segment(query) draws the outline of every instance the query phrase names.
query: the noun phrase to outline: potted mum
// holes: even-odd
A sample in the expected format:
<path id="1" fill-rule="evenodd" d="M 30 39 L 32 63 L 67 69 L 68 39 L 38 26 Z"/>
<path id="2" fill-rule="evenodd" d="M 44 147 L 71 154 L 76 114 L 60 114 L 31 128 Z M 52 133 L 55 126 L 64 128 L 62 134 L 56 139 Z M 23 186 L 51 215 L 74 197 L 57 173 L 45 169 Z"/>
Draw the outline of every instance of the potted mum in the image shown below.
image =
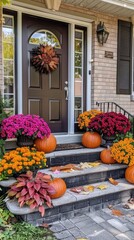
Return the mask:
<path id="1" fill-rule="evenodd" d="M 124 115 L 120 113 L 112 112 L 108 112 L 106 113 L 102 113 L 98 115 L 91 119 L 91 120 L 88 126 L 88 129 L 91 130 L 95 131 L 102 135 L 102 138 L 106 141 L 106 145 L 105 146 L 109 145 L 111 146 L 114 139 L 116 139 L 116 134 L 126 134 L 129 130 L 130 132 L 131 124 L 128 118 Z"/>
<path id="2" fill-rule="evenodd" d="M 97 115 L 101 113 L 101 111 L 95 109 L 91 109 L 93 110 L 85 111 L 79 115 L 78 120 L 77 118 L 78 123 L 78 127 L 81 129 L 82 129 L 86 130 L 88 126 L 91 119 Z"/>
<path id="3" fill-rule="evenodd" d="M 38 151 L 34 148 L 26 147 L 20 147 L 13 150 L 6 152 L 0 162 L 0 181 L 6 180 L 7 179 L 11 177 L 15 177 L 21 173 L 24 173 L 28 171 L 29 170 L 35 172 L 39 169 L 45 168 L 47 160 L 44 154 L 44 152 Z"/>
<path id="4" fill-rule="evenodd" d="M 44 136 L 49 137 L 50 133 L 51 133 L 50 129 L 48 125 L 44 120 L 44 119 L 37 115 L 28 115 L 18 114 L 9 117 L 3 120 L 1 124 L 1 136 L 4 140 L 5 139 L 17 138 L 17 145 L 20 146 L 29 146 L 33 145 L 33 140 L 37 138 L 44 138 Z"/>
<path id="5" fill-rule="evenodd" d="M 125 138 L 124 140 L 120 140 L 119 142 L 112 144 L 114 145 L 110 148 L 111 152 L 111 156 L 119 163 L 126 164 L 129 166 L 130 166 L 134 165 L 134 139 L 130 138 Z"/>

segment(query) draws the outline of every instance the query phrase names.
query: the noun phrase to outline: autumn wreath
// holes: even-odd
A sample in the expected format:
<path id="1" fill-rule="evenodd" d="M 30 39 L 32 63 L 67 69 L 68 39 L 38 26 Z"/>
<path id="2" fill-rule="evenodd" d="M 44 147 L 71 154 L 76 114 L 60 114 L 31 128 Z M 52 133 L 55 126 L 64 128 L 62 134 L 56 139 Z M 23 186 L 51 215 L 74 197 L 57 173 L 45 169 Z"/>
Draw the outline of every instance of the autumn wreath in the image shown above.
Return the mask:
<path id="1" fill-rule="evenodd" d="M 34 48 L 32 54 L 33 52 L 33 55 L 31 61 L 32 65 L 35 67 L 36 71 L 39 71 L 41 73 L 45 73 L 47 74 L 52 71 L 56 70 L 59 62 L 59 58 L 56 55 L 56 53 L 53 47 L 49 45 L 41 45 L 36 48 Z"/>

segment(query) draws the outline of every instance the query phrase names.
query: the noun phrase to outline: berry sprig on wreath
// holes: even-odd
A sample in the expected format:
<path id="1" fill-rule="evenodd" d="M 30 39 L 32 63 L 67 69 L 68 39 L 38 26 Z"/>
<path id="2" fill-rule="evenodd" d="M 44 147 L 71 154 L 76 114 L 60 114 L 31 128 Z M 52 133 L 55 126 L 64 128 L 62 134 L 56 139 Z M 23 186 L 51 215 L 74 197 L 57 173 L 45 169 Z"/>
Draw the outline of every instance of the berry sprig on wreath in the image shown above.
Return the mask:
<path id="1" fill-rule="evenodd" d="M 56 55 L 56 53 L 53 47 L 49 45 L 44 45 L 42 44 L 38 47 L 33 49 L 33 56 L 31 60 L 32 65 L 35 67 L 36 71 L 40 71 L 38 72 L 43 73 L 49 74 L 48 73 L 53 71 L 56 70 L 59 62 L 59 58 Z"/>

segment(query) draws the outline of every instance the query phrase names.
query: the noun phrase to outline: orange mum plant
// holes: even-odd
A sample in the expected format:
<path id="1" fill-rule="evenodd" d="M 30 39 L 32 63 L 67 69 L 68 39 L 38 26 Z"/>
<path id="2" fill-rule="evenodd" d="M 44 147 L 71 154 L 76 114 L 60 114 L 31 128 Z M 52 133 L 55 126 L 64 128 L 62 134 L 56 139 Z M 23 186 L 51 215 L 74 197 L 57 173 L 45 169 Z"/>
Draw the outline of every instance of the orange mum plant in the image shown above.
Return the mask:
<path id="1" fill-rule="evenodd" d="M 110 148 L 111 150 L 111 156 L 119 163 L 128 164 L 130 166 L 134 165 L 134 139 L 130 138 L 125 138 L 124 140 L 120 140 L 119 142 L 112 144 L 114 145 Z"/>
<path id="2" fill-rule="evenodd" d="M 40 152 L 38 151 L 34 148 L 24 147 L 20 147 L 22 148 L 15 148 L 17 149 L 6 153 L 0 161 L 0 180 L 2 180 L 6 179 L 11 176 L 13 176 L 17 173 L 22 173 L 27 171 L 30 170 L 35 171 L 33 170 L 40 169 L 46 167 L 46 161 L 47 161 L 45 157 L 44 152 Z"/>
<path id="3" fill-rule="evenodd" d="M 78 125 L 80 129 L 86 129 L 88 126 L 91 119 L 97 115 L 103 112 L 100 111 L 95 109 L 93 110 L 85 111 L 79 115 L 78 120 L 77 118 L 78 122 Z"/>

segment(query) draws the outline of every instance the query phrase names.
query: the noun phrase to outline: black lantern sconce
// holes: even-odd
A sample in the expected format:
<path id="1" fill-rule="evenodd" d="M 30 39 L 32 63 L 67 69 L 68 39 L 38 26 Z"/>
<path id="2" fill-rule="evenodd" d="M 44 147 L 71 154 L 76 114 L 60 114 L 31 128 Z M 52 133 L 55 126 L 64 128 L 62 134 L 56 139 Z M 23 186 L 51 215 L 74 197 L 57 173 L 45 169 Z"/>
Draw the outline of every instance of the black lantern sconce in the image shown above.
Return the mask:
<path id="1" fill-rule="evenodd" d="M 104 27 L 104 22 L 102 23 L 101 21 L 97 26 L 97 32 L 96 30 L 98 42 L 103 45 L 103 43 L 106 43 L 109 35 L 109 32 L 107 32 L 105 26 Z"/>

